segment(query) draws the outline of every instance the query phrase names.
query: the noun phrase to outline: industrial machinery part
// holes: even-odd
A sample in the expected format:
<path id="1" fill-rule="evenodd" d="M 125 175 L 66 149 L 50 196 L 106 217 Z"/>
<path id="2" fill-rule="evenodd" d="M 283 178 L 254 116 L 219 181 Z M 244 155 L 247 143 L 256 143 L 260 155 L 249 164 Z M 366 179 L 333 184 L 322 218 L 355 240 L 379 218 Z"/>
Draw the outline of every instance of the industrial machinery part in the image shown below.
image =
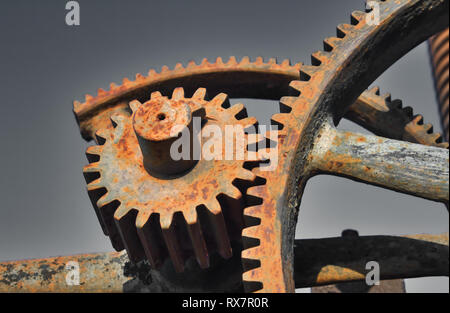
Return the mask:
<path id="1" fill-rule="evenodd" d="M 131 260 L 141 260 L 143 250 L 154 266 L 158 266 L 157 257 L 169 253 L 176 270 L 183 270 L 184 255 L 195 254 L 201 267 L 208 267 L 207 252 L 217 250 L 227 257 L 231 247 L 226 244 L 241 227 L 226 215 L 227 211 L 237 212 L 243 208 L 243 243 L 242 260 L 244 269 L 243 280 L 247 291 L 294 292 L 294 233 L 302 193 L 307 180 L 315 175 L 324 173 L 338 175 L 405 193 L 448 204 L 448 150 L 448 146 L 420 116 L 413 116 L 411 109 L 401 107 L 401 103 L 379 94 L 377 89 L 363 92 L 386 68 L 411 49 L 448 25 L 448 0 L 387 0 L 377 2 L 380 7 L 380 22 L 375 24 L 366 22 L 367 12 L 353 12 L 351 23 L 338 26 L 337 36 L 324 40 L 324 50 L 312 54 L 312 66 L 292 65 L 285 61 L 278 65 L 274 59 L 265 64 L 260 57 L 253 63 L 246 57 L 238 63 L 234 58 L 224 64 L 220 58 L 214 65 L 204 61 L 200 66 L 192 62 L 185 68 L 178 64 L 172 72 L 166 67 L 159 74 L 151 70 L 147 78 L 137 74 L 136 81 L 125 80 L 122 86 L 112 85 L 110 91 L 99 90 L 97 97 L 86 96 L 86 103 L 74 103 L 74 111 L 84 139 L 96 138 L 98 146 L 88 149 L 88 158 L 93 162 L 85 171 L 93 202 L 105 231 L 111 238 L 116 249 L 126 248 Z M 216 167 L 210 175 L 224 179 L 218 184 L 188 179 L 202 163 L 182 165 L 183 172 L 176 170 L 174 181 L 190 181 L 191 185 L 175 191 L 184 194 L 170 199 L 170 203 L 194 197 L 193 205 L 203 204 L 196 195 L 205 187 L 223 188 L 238 178 L 246 181 L 229 199 L 243 201 L 240 206 L 224 201 L 213 210 L 217 216 L 223 213 L 224 221 L 218 224 L 191 219 L 176 221 L 176 212 L 187 212 L 174 205 L 165 210 L 167 193 L 140 192 L 140 186 L 164 174 L 164 165 L 151 168 L 144 159 L 155 160 L 155 156 L 144 151 L 156 141 L 146 130 L 160 131 L 151 124 L 141 130 L 137 125 L 136 114 L 143 105 L 146 113 L 158 118 L 158 114 L 145 105 L 151 92 L 158 91 L 166 95 L 180 85 L 187 95 L 194 95 L 196 88 L 205 87 L 212 96 L 225 91 L 230 97 L 247 98 L 280 99 L 280 112 L 272 117 L 273 124 L 279 126 L 277 147 L 278 163 L 274 171 L 263 171 L 253 163 L 250 167 L 241 162 L 232 162 L 241 166 L 239 170 L 224 173 Z M 373 132 L 376 136 L 371 136 L 339 131 L 331 123 L 337 124 L 342 117 L 347 117 Z M 190 99 L 178 95 L 169 100 L 159 95 L 151 101 L 157 106 L 175 107 L 176 99 Z M 144 227 L 152 223 L 151 216 L 160 216 L 163 211 L 170 212 L 164 227 Z M 208 225 L 213 225 L 216 240 L 210 245 L 202 238 Z M 189 129 L 189 108 L 181 106 L 181 120 Z M 215 112 L 214 120 L 233 121 L 223 110 Z M 243 169 L 252 169 L 254 175 L 242 177 Z M 216 200 L 218 193 L 210 193 L 205 199 Z M 129 102 L 134 112 L 130 118 Z M 152 188 L 163 188 L 155 183 Z"/>
<path id="2" fill-rule="evenodd" d="M 211 100 L 206 100 L 206 90 L 202 88 L 197 90 L 191 98 L 185 98 L 183 88 L 175 88 L 171 99 L 154 91 L 150 100 L 142 104 L 138 101 L 130 101 L 131 116 L 117 114 L 112 117 L 114 127 L 98 131 L 97 136 L 102 139 L 100 145 L 92 146 L 86 151 L 92 162 L 84 168 L 89 193 L 105 232 L 111 239 L 116 250 L 121 250 L 125 247 L 131 260 L 137 262 L 146 257 L 155 268 L 159 267 L 169 255 L 177 272 L 183 272 L 185 260 L 194 254 L 201 268 L 209 268 L 209 254 L 217 250 L 223 258 L 230 258 L 232 254 L 230 241 L 239 240 L 243 224 L 242 210 L 244 204 L 242 195 L 243 189 L 255 180 L 255 175 L 244 167 L 245 156 L 226 155 L 227 149 L 222 149 L 220 157 L 209 160 L 200 159 L 201 155 L 193 155 L 194 148 L 201 143 L 197 138 L 210 136 L 201 129 L 202 124 L 213 125 L 225 133 L 225 127 L 240 125 L 243 134 L 235 134 L 246 141 L 244 129 L 257 123 L 256 118 L 248 118 L 243 104 L 237 104 L 231 107 L 226 94 L 219 94 Z M 189 145 L 187 158 L 174 161 L 171 150 L 174 143 L 185 131 Z M 243 154 L 248 142 L 242 142 Z M 198 121 L 196 130 L 195 121 L 196 116 Z"/>
<path id="3" fill-rule="evenodd" d="M 0 263 L 0 292 L 175 292 L 220 292 L 234 290 L 228 285 L 223 285 L 222 281 L 225 275 L 231 276 L 237 285 L 242 285 L 240 272 L 234 273 L 221 267 L 214 272 L 197 269 L 194 273 L 188 276 L 184 273 L 177 274 L 180 280 L 169 280 L 145 263 L 134 265 L 129 262 L 126 252 L 112 252 L 110 253 L 85 254 L 32 260 L 12 261 Z M 448 276 L 449 269 L 448 252 L 448 233 L 439 235 L 377 236 L 366 236 L 350 238 L 335 237 L 331 238 L 295 240 L 295 280 L 297 288 L 327 285 L 335 283 L 358 282 L 365 281 L 366 272 L 365 265 L 369 260 L 378 260 L 380 267 L 380 279 L 411 278 L 425 276 Z M 80 273 L 79 284 L 67 284 L 67 277 L 73 270 L 69 266 L 75 264 Z M 193 284 L 200 276 L 203 285 Z"/>
<path id="4" fill-rule="evenodd" d="M 449 140 L 449 28 L 432 37 L 429 41 L 429 45 L 435 81 L 434 79 L 437 96 L 437 99 L 440 106 L 441 123 L 444 131 L 443 131 L 447 141 Z"/>
<path id="5" fill-rule="evenodd" d="M 259 221 L 243 230 L 245 248 L 242 253 L 245 269 L 243 276 L 247 291 L 284 292 L 293 292 L 295 288 L 293 258 L 293 247 L 297 215 L 305 185 L 309 178 L 320 173 L 334 174 L 405 193 L 448 204 L 449 153 L 447 149 L 431 147 L 378 137 L 338 131 L 331 122 L 337 124 L 364 89 L 396 60 L 417 45 L 448 26 L 448 1 L 422 0 L 410 0 L 390 1 L 378 1 L 380 16 L 379 23 L 367 23 L 369 13 L 354 12 L 351 17 L 351 23 L 338 25 L 336 37 L 325 39 L 324 50 L 312 53 L 312 66 L 303 66 L 300 70 L 300 80 L 291 82 L 290 86 L 299 92 L 298 96 L 281 98 L 281 113 L 273 115 L 272 120 L 283 127 L 280 136 L 278 165 L 275 172 L 260 172 L 255 168 L 255 174 L 265 179 L 265 185 L 248 188 L 248 195 L 260 200 L 259 204 L 246 208 L 243 215 L 255 218 Z"/>

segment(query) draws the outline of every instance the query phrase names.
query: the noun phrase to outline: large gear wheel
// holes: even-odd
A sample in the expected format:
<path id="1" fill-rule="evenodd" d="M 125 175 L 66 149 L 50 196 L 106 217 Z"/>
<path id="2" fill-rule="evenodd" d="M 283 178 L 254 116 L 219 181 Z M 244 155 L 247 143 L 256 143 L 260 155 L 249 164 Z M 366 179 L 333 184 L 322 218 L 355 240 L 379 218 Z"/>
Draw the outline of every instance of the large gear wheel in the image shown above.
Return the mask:
<path id="1" fill-rule="evenodd" d="M 202 129 L 194 130 L 193 124 L 196 117 L 206 126 L 216 125 L 222 132 L 228 126 L 240 125 L 242 130 L 257 123 L 255 118 L 248 118 L 244 107 L 241 103 L 230 107 L 226 94 L 219 94 L 211 100 L 206 100 L 206 89 L 198 89 L 191 98 L 185 98 L 183 88 L 176 88 L 170 99 L 157 92 L 152 93 L 150 100 L 142 104 L 138 101 L 132 101 L 130 105 L 132 116 L 116 114 L 112 117 L 115 127 L 96 132 L 102 145 L 91 146 L 87 152 L 93 162 L 84 168 L 89 193 L 105 231 L 110 237 L 114 247 L 119 251 L 125 247 L 131 260 L 136 262 L 146 258 L 157 269 L 169 255 L 177 272 L 183 271 L 185 259 L 194 254 L 201 268 L 209 268 L 209 254 L 217 250 L 223 258 L 230 258 L 232 254 L 230 241 L 238 239 L 243 225 L 242 214 L 243 201 L 241 188 L 255 179 L 255 175 L 244 167 L 244 158 L 240 161 L 225 155 L 225 149 L 219 152 L 220 157 L 209 161 L 193 157 L 192 152 L 186 160 L 174 161 L 169 154 L 172 144 L 185 129 L 194 138 L 204 135 Z M 182 128 L 171 134 L 177 126 Z"/>
<path id="2" fill-rule="evenodd" d="M 265 185 L 250 187 L 247 194 L 260 202 L 245 209 L 244 216 L 260 221 L 243 229 L 244 248 L 242 256 L 245 265 L 243 279 L 247 291 L 270 292 L 295 292 L 293 255 L 295 231 L 298 211 L 305 185 L 310 177 L 320 174 L 331 174 L 444 203 L 448 208 L 449 186 L 449 151 L 440 147 L 430 147 L 379 137 L 339 131 L 335 127 L 364 89 L 386 69 L 407 52 L 434 34 L 448 26 L 449 0 L 386 0 L 375 1 L 381 14 L 379 23 L 367 23 L 370 12 L 354 12 L 351 17 L 351 24 L 338 25 L 337 36 L 324 40 L 324 50 L 312 53 L 312 66 L 301 66 L 299 80 L 292 81 L 290 85 L 296 92 L 297 96 L 281 98 L 280 103 L 281 113 L 272 116 L 273 122 L 283 128 L 279 136 L 278 152 L 280 156 L 277 169 L 273 172 L 263 172 L 256 168 L 253 173 L 265 180 Z M 415 138 L 397 138 L 418 142 L 424 139 L 437 145 L 436 140 L 422 136 L 420 132 L 430 133 L 431 127 L 423 125 L 422 117 L 416 117 L 408 131 L 416 134 Z M 412 111 L 406 114 L 412 119 Z"/>
<path id="3" fill-rule="evenodd" d="M 248 176 L 239 191 L 246 196 L 241 199 L 239 219 L 246 222 L 241 236 L 228 232 L 228 240 L 235 238 L 243 241 L 242 259 L 244 268 L 243 281 L 247 291 L 294 292 L 293 243 L 298 209 L 305 184 L 310 177 L 324 173 L 338 175 L 448 204 L 448 150 L 440 135 L 434 133 L 431 124 L 424 124 L 422 115 L 414 115 L 410 107 L 403 108 L 400 100 L 391 100 L 390 95 L 380 95 L 378 88 L 364 91 L 376 77 L 411 48 L 446 26 L 448 22 L 448 1 L 441 0 L 376 1 L 380 5 L 381 21 L 377 26 L 365 23 L 368 12 L 353 12 L 351 23 L 338 26 L 337 36 L 324 41 L 324 51 L 313 53 L 311 67 L 300 64 L 292 65 L 287 60 L 279 64 L 273 58 L 266 62 L 260 57 L 253 63 L 247 56 L 239 62 L 233 57 L 226 63 L 219 58 L 213 64 L 205 60 L 198 65 L 191 61 L 185 69 L 180 63 L 172 70 L 164 66 L 160 73 L 151 70 L 147 77 L 138 74 L 135 81 L 125 80 L 122 86 L 112 85 L 109 91 L 99 90 L 97 97 L 87 96 L 85 103 L 75 102 L 73 108 L 83 136 L 87 140 L 95 138 L 100 145 L 88 149 L 88 158 L 95 164 L 85 170 L 94 207 L 99 203 L 101 209 L 96 208 L 105 232 L 111 237 L 114 246 L 118 251 L 126 247 L 131 260 L 141 260 L 145 254 L 155 267 L 167 256 L 171 258 L 177 271 L 181 271 L 186 256 L 194 254 L 202 267 L 208 267 L 204 246 L 195 234 L 195 226 L 189 234 L 189 226 L 182 237 L 176 225 L 190 225 L 184 214 L 168 213 L 166 235 L 161 231 L 161 213 L 152 214 L 157 235 L 137 229 L 134 223 L 141 212 L 136 209 L 120 208 L 122 201 L 110 196 L 108 191 L 122 188 L 121 180 L 115 180 L 113 174 L 100 185 L 102 171 L 97 164 L 115 156 L 112 149 L 107 153 L 102 150 L 123 137 L 125 128 L 131 134 L 134 115 L 130 117 L 129 102 L 135 99 L 145 103 L 149 93 L 160 90 L 164 95 L 178 86 L 183 86 L 186 94 L 193 94 L 198 87 L 205 87 L 214 95 L 222 91 L 236 98 L 280 99 L 280 113 L 272 117 L 273 123 L 279 126 L 278 141 L 278 166 L 274 172 L 262 171 L 253 165 L 253 176 Z M 337 131 L 329 121 L 333 119 L 336 125 L 342 117 L 350 119 L 378 136 L 369 136 Z M 243 226 L 225 214 L 228 204 L 219 206 L 226 226 L 237 225 L 236 230 Z M 137 194 L 135 189 L 122 190 L 121 198 L 134 202 L 128 194 Z M 140 226 L 144 229 L 153 222 L 148 212 Z M 208 253 L 218 246 L 216 242 L 210 246 L 205 235 Z M 132 169 L 126 166 L 117 168 L 110 159 L 107 168 Z M 193 193 L 198 189 L 188 185 L 184 193 Z M 165 193 L 145 195 L 160 200 Z M 139 140 L 135 137 L 134 148 L 139 151 Z M 225 114 L 218 112 L 217 119 L 225 119 Z M 227 184 L 236 173 L 229 172 Z M 222 171 L 211 171 L 212 175 L 222 175 Z M 117 226 L 112 218 L 117 211 Z M 224 256 L 229 255 L 219 248 L 219 252 Z M 415 159 L 430 162 L 429 166 Z M 380 153 L 389 150 L 379 160 Z M 402 151 L 394 157 L 392 151 Z M 167 204 L 161 201 L 161 208 L 165 208 Z M 411 145 L 407 142 L 430 146 Z M 238 169 L 246 168 L 242 162 Z M 145 250 L 145 240 L 150 249 Z M 206 225 L 200 217 L 200 225 Z"/>

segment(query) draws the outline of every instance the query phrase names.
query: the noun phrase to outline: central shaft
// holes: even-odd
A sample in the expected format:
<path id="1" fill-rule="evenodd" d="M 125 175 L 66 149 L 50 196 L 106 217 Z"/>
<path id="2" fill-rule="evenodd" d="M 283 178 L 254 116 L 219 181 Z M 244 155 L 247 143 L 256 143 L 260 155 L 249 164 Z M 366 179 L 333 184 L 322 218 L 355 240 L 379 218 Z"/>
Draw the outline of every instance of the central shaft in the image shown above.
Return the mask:
<path id="1" fill-rule="evenodd" d="M 164 97 L 158 97 L 158 98 L 147 101 L 138 108 L 133 115 L 133 127 L 137 137 L 143 156 L 143 164 L 146 170 L 153 176 L 162 177 L 177 175 L 186 172 L 196 164 L 196 160 L 192 157 L 193 139 L 193 123 L 191 110 L 186 100 L 175 100 Z M 175 160 L 173 155 L 171 155 L 171 145 L 182 135 L 189 140 L 188 144 L 190 148 L 189 159 L 183 159 Z M 188 132 L 188 137 L 184 136 Z"/>

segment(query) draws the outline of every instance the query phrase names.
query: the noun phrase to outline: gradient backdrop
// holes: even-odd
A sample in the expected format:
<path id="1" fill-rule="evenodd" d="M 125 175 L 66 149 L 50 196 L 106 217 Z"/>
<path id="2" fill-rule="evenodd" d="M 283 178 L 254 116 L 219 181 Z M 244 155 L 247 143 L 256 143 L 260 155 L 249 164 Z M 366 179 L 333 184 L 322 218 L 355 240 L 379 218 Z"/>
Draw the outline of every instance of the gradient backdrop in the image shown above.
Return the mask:
<path id="1" fill-rule="evenodd" d="M 336 24 L 349 21 L 350 11 L 364 8 L 363 0 L 231 1 L 156 1 L 81 0 L 81 26 L 70 27 L 65 24 L 65 0 L 30 1 L 4 0 L 0 2 L 0 134 L 1 138 L 0 159 L 0 261 L 113 250 L 103 234 L 87 196 L 81 168 L 87 163 L 84 153 L 87 143 L 81 139 L 72 111 L 72 100 L 84 100 L 84 93 L 94 93 L 98 87 L 108 88 L 110 82 L 120 83 L 123 77 L 133 77 L 137 73 L 145 73 L 151 68 L 160 69 L 163 64 L 172 67 L 178 62 L 199 61 L 203 58 L 255 56 L 289 58 L 294 62 L 310 62 L 310 53 L 322 48 L 322 39 L 335 35 Z M 344 228 L 357 229 L 361 235 L 384 234 L 435 233 L 448 232 L 448 213 L 444 206 L 417 198 L 331 176 L 314 177 L 307 186 L 300 213 L 297 238 L 338 237 Z M 376 82 L 384 92 L 390 92 L 420 113 L 439 130 L 439 121 L 426 45 L 422 44 L 391 68 Z M 407 291 L 448 292 L 448 278 L 425 278 L 407 280 Z M 276 101 L 255 101 L 239 99 L 248 106 L 248 112 L 265 122 L 278 108 Z M 357 130 L 357 126 L 344 121 L 339 128 Z"/>

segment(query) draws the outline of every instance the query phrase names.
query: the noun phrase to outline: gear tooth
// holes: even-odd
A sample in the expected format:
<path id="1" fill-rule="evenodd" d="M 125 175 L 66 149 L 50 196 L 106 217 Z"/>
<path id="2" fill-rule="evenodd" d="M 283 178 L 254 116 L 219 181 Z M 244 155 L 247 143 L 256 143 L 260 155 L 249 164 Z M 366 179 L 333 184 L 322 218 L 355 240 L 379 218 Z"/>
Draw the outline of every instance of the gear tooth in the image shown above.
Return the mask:
<path id="1" fill-rule="evenodd" d="M 201 66 L 206 66 L 210 64 L 207 58 L 203 58 L 201 62 Z"/>
<path id="2" fill-rule="evenodd" d="M 87 190 L 90 191 L 98 190 L 99 189 L 104 188 L 103 185 L 102 179 L 100 178 L 98 178 L 92 181 L 87 184 Z"/>
<path id="3" fill-rule="evenodd" d="M 318 66 L 315 66 L 303 65 L 300 70 L 300 80 L 303 81 L 309 81 L 312 76 L 318 71 Z"/>
<path id="4" fill-rule="evenodd" d="M 330 52 L 334 50 L 342 41 L 342 39 L 335 37 L 329 37 L 324 40 L 324 49 L 326 52 Z"/>
<path id="5" fill-rule="evenodd" d="M 170 71 L 169 67 L 165 65 L 163 67 L 162 65 L 161 72 L 162 73 L 166 73 Z"/>
<path id="6" fill-rule="evenodd" d="M 260 193 L 261 195 L 264 191 L 264 185 L 259 186 L 258 184 L 258 186 L 254 186 L 250 187 L 247 191 L 247 195 L 255 197 L 260 198 Z"/>
<path id="7" fill-rule="evenodd" d="M 344 24 L 339 24 L 337 27 L 337 32 L 339 38 L 340 36 L 341 35 L 346 35 L 354 31 L 354 27 L 353 26 L 349 24 L 343 23 Z"/>
<path id="8" fill-rule="evenodd" d="M 104 225 L 104 231 L 109 237 L 113 246 L 116 251 L 120 251 L 125 248 L 122 240 L 120 236 L 119 231 L 114 221 L 114 217 L 115 211 L 120 207 L 120 201 L 114 200 L 109 202 L 103 206 L 98 206 L 95 202 L 94 207 L 98 207 L 98 215 L 102 225 Z M 96 198 L 102 198 L 98 196 L 98 190 L 93 190 L 95 191 L 90 192 L 91 201 Z"/>
<path id="9" fill-rule="evenodd" d="M 162 97 L 162 94 L 158 91 L 153 92 L 151 94 L 151 98 L 152 100 L 158 98 Z"/>
<path id="10" fill-rule="evenodd" d="M 213 102 L 217 102 L 217 106 L 221 105 L 224 108 L 229 108 L 230 106 L 228 95 L 224 93 L 221 93 L 217 95 L 210 101 Z"/>
<path id="11" fill-rule="evenodd" d="M 300 92 L 302 91 L 302 90 L 308 83 L 309 82 L 305 81 L 293 80 L 295 81 L 291 81 L 289 85 L 290 87 Z"/>
<path id="12" fill-rule="evenodd" d="M 104 195 L 99 198 L 97 202 L 97 206 L 100 208 L 105 206 L 110 203 L 114 201 L 114 200 L 110 192 L 106 192 Z"/>
<path id="13" fill-rule="evenodd" d="M 143 74 L 137 73 L 135 77 L 135 80 L 139 82 L 145 80 L 145 76 L 141 75 Z"/>
<path id="14" fill-rule="evenodd" d="M 172 226 L 168 227 L 164 227 L 162 223 L 166 224 L 166 221 L 161 220 L 162 231 L 163 237 L 171 259 L 174 266 L 175 270 L 179 273 L 184 271 L 184 259 L 181 253 L 181 249 L 180 244 L 175 232 L 175 228 Z M 172 220 L 172 215 L 169 219 Z"/>
<path id="15" fill-rule="evenodd" d="M 183 98 L 184 98 L 184 89 L 182 87 L 178 87 L 174 89 L 172 95 L 172 99 L 175 100 L 179 100 Z"/>
<path id="16" fill-rule="evenodd" d="M 390 93 L 387 93 L 383 95 L 382 98 L 387 102 L 391 102 L 391 98 L 392 98 Z"/>
<path id="17" fill-rule="evenodd" d="M 234 66 L 238 64 L 237 60 L 235 56 L 230 56 L 230 57 L 227 63 L 229 65 Z"/>
<path id="18" fill-rule="evenodd" d="M 215 64 L 216 63 L 218 65 L 224 65 L 223 59 L 221 57 L 217 57 L 216 60 Z"/>
<path id="19" fill-rule="evenodd" d="M 418 125 L 422 125 L 424 120 L 423 116 L 419 114 L 420 115 L 415 116 L 413 120 L 411 121 L 415 124 Z"/>
<path id="20" fill-rule="evenodd" d="M 261 284 L 262 277 L 261 273 L 260 268 L 256 268 L 243 273 L 243 278 L 245 291 L 248 292 L 253 292 L 261 290 L 263 287 L 262 282 Z"/>
<path id="21" fill-rule="evenodd" d="M 125 77 L 122 81 L 123 81 L 123 85 L 127 86 L 131 84 L 131 80 L 130 82 L 129 78 Z"/>
<path id="22" fill-rule="evenodd" d="M 406 115 L 410 118 L 412 118 L 413 114 L 413 109 L 410 107 L 407 107 L 403 108 L 403 111 L 405 115 Z"/>
<path id="23" fill-rule="evenodd" d="M 210 213 L 210 220 L 215 231 L 214 234 L 218 252 L 223 258 L 227 259 L 232 256 L 232 251 L 224 218 L 220 204 L 217 199 L 212 199 L 205 205 Z"/>
<path id="24" fill-rule="evenodd" d="M 244 128 L 244 129 L 250 127 L 250 126 L 254 126 L 258 124 L 258 120 L 254 117 L 248 117 L 240 120 L 240 124 L 242 124 Z"/>
<path id="25" fill-rule="evenodd" d="M 251 171 L 244 169 L 237 173 L 236 178 L 241 179 L 246 181 L 250 181 L 252 182 L 256 179 L 256 175 Z"/>
<path id="26" fill-rule="evenodd" d="M 93 173 L 99 173 L 100 175 L 100 169 L 99 164 L 98 162 L 94 162 L 84 166 L 83 168 L 83 172 L 84 174 Z"/>
<path id="27" fill-rule="evenodd" d="M 297 98 L 298 97 L 287 96 L 285 96 L 280 99 L 280 103 L 281 103 L 287 106 L 292 108 L 292 107 L 294 104 Z"/>
<path id="28" fill-rule="evenodd" d="M 118 88 L 118 85 L 114 83 L 110 83 L 110 90 L 113 91 Z"/>
<path id="29" fill-rule="evenodd" d="M 158 268 L 163 262 L 164 251 L 160 247 L 159 241 L 160 239 L 161 229 L 159 221 L 159 214 L 151 214 L 149 218 L 141 212 L 139 212 L 136 221 L 137 233 L 145 253 L 153 268 Z"/>
<path id="30" fill-rule="evenodd" d="M 126 213 L 119 218 L 114 213 L 114 221 L 126 250 L 128 254 L 129 258 L 132 262 L 137 262 L 143 260 L 145 256 L 144 250 L 142 246 L 135 227 L 136 217 L 139 211 L 131 209 L 125 209 Z M 122 205 L 120 205 L 116 212 L 121 210 Z"/>
<path id="31" fill-rule="evenodd" d="M 242 112 L 245 108 L 244 104 L 240 103 L 237 103 L 227 109 L 228 112 L 233 116 L 235 116 Z"/>
<path id="32" fill-rule="evenodd" d="M 267 63 L 271 65 L 277 64 L 277 59 L 275 58 L 270 58 Z"/>
<path id="33" fill-rule="evenodd" d="M 300 63 L 296 63 L 293 67 L 297 70 L 299 71 L 300 70 L 302 66 L 304 66 L 302 62 L 298 62 Z"/>
<path id="34" fill-rule="evenodd" d="M 329 59 L 329 53 L 324 51 L 317 51 L 311 54 L 311 61 L 313 66 L 318 66 Z"/>
<path id="35" fill-rule="evenodd" d="M 85 153 L 87 158 L 90 163 L 98 162 L 100 158 L 103 148 L 102 146 L 94 145 L 87 147 L 87 148 Z"/>
<path id="36" fill-rule="evenodd" d="M 112 121 L 113 125 L 113 127 L 115 127 L 123 121 L 126 117 L 120 113 L 114 113 L 110 116 L 110 120 Z"/>
<path id="37" fill-rule="evenodd" d="M 93 100 L 94 98 L 92 95 L 88 94 L 86 94 L 85 97 L 85 102 L 89 102 Z"/>
<path id="38" fill-rule="evenodd" d="M 76 100 L 74 101 L 73 102 L 73 108 L 74 112 L 77 112 L 81 106 L 81 102 Z"/>
<path id="39" fill-rule="evenodd" d="M 379 96 L 380 94 L 380 90 L 379 86 L 375 86 L 373 87 L 368 91 L 372 94 Z"/>
<path id="40" fill-rule="evenodd" d="M 105 129 L 100 129 L 96 131 L 95 136 L 96 141 L 99 145 L 103 145 L 106 141 L 111 139 L 111 134 Z"/>
<path id="41" fill-rule="evenodd" d="M 190 60 L 187 65 L 188 70 L 189 69 L 193 68 L 197 66 L 196 62 L 194 60 Z"/>
<path id="42" fill-rule="evenodd" d="M 209 212 L 210 211 L 213 215 L 221 214 L 222 210 L 219 202 L 216 198 L 212 198 L 214 199 L 211 199 L 206 203 L 205 204 Z"/>
<path id="43" fill-rule="evenodd" d="M 427 133 L 432 134 L 433 132 L 433 125 L 429 123 L 428 123 L 424 125 L 423 124 L 423 128 Z"/>
<path id="44" fill-rule="evenodd" d="M 190 211 L 185 213 L 185 218 L 186 220 L 188 233 L 191 240 L 194 251 L 197 261 L 201 268 L 208 268 L 210 264 L 209 261 L 209 256 L 207 246 L 203 234 L 198 218 L 196 210 L 188 210 Z"/>
<path id="45" fill-rule="evenodd" d="M 133 113 L 138 109 L 141 104 L 142 106 L 142 103 L 141 102 L 137 100 L 132 100 L 134 101 L 129 102 L 129 106 Z"/>
<path id="46" fill-rule="evenodd" d="M 236 187 L 234 185 L 230 184 L 227 189 L 225 193 L 228 196 L 236 200 L 238 200 L 242 199 L 243 195 L 241 191 Z"/>
<path id="47" fill-rule="evenodd" d="M 257 65 L 262 65 L 264 62 L 263 57 L 259 56 L 257 57 L 256 58 L 254 63 Z"/>
<path id="48" fill-rule="evenodd" d="M 204 100 L 206 98 L 207 90 L 204 88 L 198 88 L 195 92 L 193 96 L 192 97 L 193 99 Z"/>
<path id="49" fill-rule="evenodd" d="M 182 64 L 183 63 L 177 63 L 174 68 L 174 70 L 183 70 L 184 68 Z"/>
<path id="50" fill-rule="evenodd" d="M 150 69 L 148 72 L 148 77 L 153 77 L 158 75 L 158 74 L 154 69 Z"/>
<path id="51" fill-rule="evenodd" d="M 360 11 L 355 11 L 351 13 L 351 25 L 356 25 L 364 19 L 366 15 L 364 12 Z"/>
<path id="52" fill-rule="evenodd" d="M 255 244 L 252 244 L 251 247 L 255 247 L 259 246 L 260 242 L 259 235 L 260 237 L 259 230 L 259 226 L 254 226 L 250 227 L 247 227 L 242 230 L 242 237 L 245 237 L 253 240 L 254 242 L 255 240 Z M 246 250 L 251 248 L 249 247 L 250 248 L 246 248 Z M 247 210 L 246 214 L 248 212 Z"/>
<path id="53" fill-rule="evenodd" d="M 251 226 L 255 226 L 255 227 L 259 225 L 261 220 L 262 220 L 263 215 L 261 211 L 261 206 L 259 205 L 254 205 L 256 206 L 252 206 L 244 208 L 244 210 L 243 214 L 245 219 L 249 219 L 247 218 L 253 219 L 257 219 L 258 221 L 257 223 L 253 223 L 253 225 L 246 224 L 247 226 L 244 230 L 251 227 Z M 247 237 L 250 235 L 246 234 Z"/>
<path id="54" fill-rule="evenodd" d="M 281 64 L 281 66 L 287 68 L 287 67 L 291 67 L 291 60 L 289 59 L 284 59 Z"/>
<path id="55" fill-rule="evenodd" d="M 160 216 L 160 220 L 161 228 L 164 229 L 169 229 L 171 224 L 172 224 L 173 220 L 173 215 L 171 214 L 163 214 Z"/>
<path id="56" fill-rule="evenodd" d="M 240 65 L 242 66 L 250 64 L 250 58 L 248 56 L 244 56 L 241 60 L 239 64 Z"/>
<path id="57" fill-rule="evenodd" d="M 281 131 L 282 128 L 283 130 L 284 125 L 288 124 L 289 122 L 290 115 L 286 113 L 277 113 L 272 116 L 271 120 L 273 124 L 271 125 L 277 125 Z"/>

